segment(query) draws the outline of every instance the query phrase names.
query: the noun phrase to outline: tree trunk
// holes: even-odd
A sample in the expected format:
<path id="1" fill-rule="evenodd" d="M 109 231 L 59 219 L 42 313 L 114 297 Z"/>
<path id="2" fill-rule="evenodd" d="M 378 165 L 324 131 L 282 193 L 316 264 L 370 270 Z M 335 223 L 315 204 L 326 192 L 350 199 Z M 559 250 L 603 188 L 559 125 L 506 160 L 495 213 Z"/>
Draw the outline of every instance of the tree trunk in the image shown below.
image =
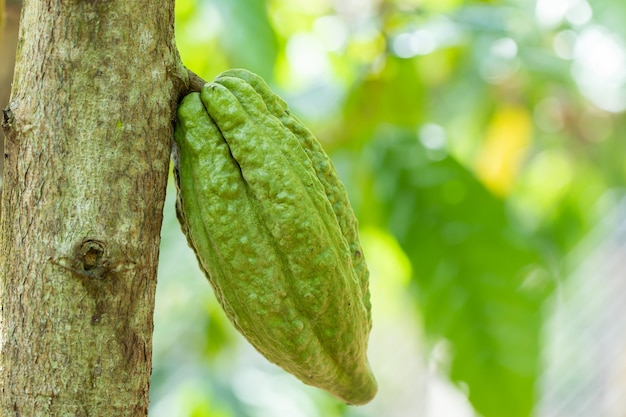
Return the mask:
<path id="1" fill-rule="evenodd" d="M 11 101 L 4 113 L 5 149 L 4 184 L 0 225 L 0 417 L 70 416 L 147 416 L 151 366 L 152 323 L 160 231 L 167 178 L 175 107 L 183 86 L 184 74 L 173 41 L 174 1 L 28 0 L 24 3 Z"/>

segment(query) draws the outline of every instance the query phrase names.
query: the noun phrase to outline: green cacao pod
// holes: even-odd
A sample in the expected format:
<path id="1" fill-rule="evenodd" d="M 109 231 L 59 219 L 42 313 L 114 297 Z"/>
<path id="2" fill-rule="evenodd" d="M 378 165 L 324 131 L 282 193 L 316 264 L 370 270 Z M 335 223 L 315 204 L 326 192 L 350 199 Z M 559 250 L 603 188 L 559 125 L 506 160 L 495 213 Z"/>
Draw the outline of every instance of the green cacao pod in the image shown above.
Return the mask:
<path id="1" fill-rule="evenodd" d="M 250 343 L 268 359 L 308 384 L 322 388 L 350 404 L 364 404 L 374 397 L 377 387 L 366 357 L 367 345 L 371 324 L 367 268 L 357 234 L 357 222 L 350 206 L 345 188 L 341 184 L 330 160 L 312 134 L 289 111 L 284 101 L 272 93 L 261 78 L 245 70 L 229 70 L 205 85 L 200 92 L 187 95 L 178 106 L 175 134 L 178 155 L 175 172 L 178 187 L 177 212 L 183 231 L 228 318 Z"/>

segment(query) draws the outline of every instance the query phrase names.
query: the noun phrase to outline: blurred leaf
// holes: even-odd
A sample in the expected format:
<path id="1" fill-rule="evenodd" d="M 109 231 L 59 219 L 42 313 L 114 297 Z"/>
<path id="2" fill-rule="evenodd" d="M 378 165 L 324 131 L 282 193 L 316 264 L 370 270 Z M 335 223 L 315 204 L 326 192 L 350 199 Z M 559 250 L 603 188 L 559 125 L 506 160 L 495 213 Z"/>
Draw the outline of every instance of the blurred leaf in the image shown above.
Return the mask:
<path id="1" fill-rule="evenodd" d="M 346 140 L 361 140 L 365 138 L 369 138 L 380 123 L 392 123 L 401 126 L 414 126 L 421 120 L 423 104 L 423 87 L 413 60 L 399 59 L 390 57 L 382 72 L 356 83 L 348 95 L 344 110 L 344 125 L 346 130 L 342 132 Z"/>
<path id="2" fill-rule="evenodd" d="M 183 416 L 194 417 L 232 417 L 233 413 L 226 410 L 212 399 L 210 392 L 202 391 L 198 388 L 189 386 L 187 388 L 181 391 L 181 401 L 186 409 Z"/>
<path id="3" fill-rule="evenodd" d="M 547 283 L 539 256 L 507 216 L 503 202 L 491 195 L 469 171 L 450 157 L 432 159 L 413 133 L 389 127 L 378 133 L 369 150 L 374 190 L 372 194 L 381 197 L 381 203 L 386 209 L 389 229 L 394 234 L 412 262 L 418 305 L 423 315 L 426 333 L 435 339 L 447 339 L 451 346 L 450 374 L 453 380 L 467 384 L 470 400 L 478 412 L 487 417 L 528 417 L 533 406 L 535 383 L 539 370 L 540 306 L 547 292 Z"/>
<path id="4" fill-rule="evenodd" d="M 214 6 L 202 0 L 185 0 L 176 2 L 176 44 L 182 61 L 186 67 L 205 79 L 210 79 L 215 75 L 228 67 L 224 53 L 219 45 L 218 38 L 220 23 L 220 16 Z"/>
<path id="5" fill-rule="evenodd" d="M 207 311 L 206 336 L 206 340 L 205 355 L 211 360 L 219 358 L 222 354 L 233 351 L 237 341 L 234 329 L 232 325 L 227 319 L 225 315 L 217 301 L 213 300 L 206 304 Z"/>
<path id="6" fill-rule="evenodd" d="M 422 3 L 423 7 L 430 12 L 446 12 L 454 9 L 463 3 L 463 0 L 423 0 Z"/>
<path id="7" fill-rule="evenodd" d="M 587 235 L 601 221 L 604 211 L 597 207 L 597 203 L 607 192 L 607 185 L 596 168 L 579 162 L 566 179 L 568 183 L 564 191 L 558 192 L 559 200 L 548 210 L 549 215 L 544 220 L 538 233 L 547 236 L 546 241 L 551 243 L 558 260 L 564 258 L 580 243 L 581 237 Z"/>
<path id="8" fill-rule="evenodd" d="M 524 155 L 531 141 L 532 127 L 532 120 L 526 109 L 519 106 L 503 106 L 497 109 L 487 129 L 486 136 L 477 163 L 477 175 L 492 192 L 501 196 L 506 196 L 511 190 Z"/>
<path id="9" fill-rule="evenodd" d="M 260 75 L 267 80 L 273 79 L 274 66 L 278 52 L 278 40 L 269 19 L 265 1 L 259 0 L 213 0 L 221 14 L 224 28 L 220 34 L 220 40 L 224 51 L 228 57 L 232 67 L 240 67 L 248 69 Z"/>

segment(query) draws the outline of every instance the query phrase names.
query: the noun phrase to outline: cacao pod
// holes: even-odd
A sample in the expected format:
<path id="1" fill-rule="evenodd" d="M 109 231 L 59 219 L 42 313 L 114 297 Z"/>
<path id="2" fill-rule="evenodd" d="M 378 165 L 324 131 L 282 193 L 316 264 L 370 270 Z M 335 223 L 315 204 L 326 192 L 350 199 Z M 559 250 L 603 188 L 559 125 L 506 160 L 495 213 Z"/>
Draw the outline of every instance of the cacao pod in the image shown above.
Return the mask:
<path id="1" fill-rule="evenodd" d="M 249 342 L 268 359 L 306 383 L 326 390 L 349 404 L 364 404 L 374 397 L 377 387 L 366 357 L 367 345 L 371 324 L 367 268 L 358 239 L 356 220 L 343 187 L 330 160 L 312 134 L 291 114 L 282 100 L 272 93 L 261 78 L 245 70 L 231 70 L 222 74 L 202 88 L 201 92 L 188 94 L 178 106 L 175 134 L 178 154 L 175 171 L 178 189 L 177 212 L 183 231 L 228 318 Z"/>

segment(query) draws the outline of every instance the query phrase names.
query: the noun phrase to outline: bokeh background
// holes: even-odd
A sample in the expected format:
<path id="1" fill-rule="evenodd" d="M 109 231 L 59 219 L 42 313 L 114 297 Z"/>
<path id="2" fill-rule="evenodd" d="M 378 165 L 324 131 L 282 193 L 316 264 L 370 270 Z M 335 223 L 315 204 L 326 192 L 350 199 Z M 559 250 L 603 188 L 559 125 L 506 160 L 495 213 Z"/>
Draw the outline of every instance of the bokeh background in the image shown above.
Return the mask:
<path id="1" fill-rule="evenodd" d="M 475 417 L 626 417 L 626 234 L 624 113 L 626 102 L 626 3 L 615 0 L 521 0 L 499 1 L 418 0 L 176 0 L 176 42 L 185 65 L 208 81 L 227 68 L 243 67 L 262 75 L 318 137 L 334 162 L 359 218 L 364 251 L 371 271 L 373 319 L 369 358 L 379 383 L 379 394 L 368 406 L 348 407 L 318 389 L 307 387 L 262 357 L 229 325 L 175 220 L 173 182 L 165 208 L 155 323 L 151 417 L 215 417 Z M 2 68 L 10 67 L 11 34 L 3 41 Z"/>

